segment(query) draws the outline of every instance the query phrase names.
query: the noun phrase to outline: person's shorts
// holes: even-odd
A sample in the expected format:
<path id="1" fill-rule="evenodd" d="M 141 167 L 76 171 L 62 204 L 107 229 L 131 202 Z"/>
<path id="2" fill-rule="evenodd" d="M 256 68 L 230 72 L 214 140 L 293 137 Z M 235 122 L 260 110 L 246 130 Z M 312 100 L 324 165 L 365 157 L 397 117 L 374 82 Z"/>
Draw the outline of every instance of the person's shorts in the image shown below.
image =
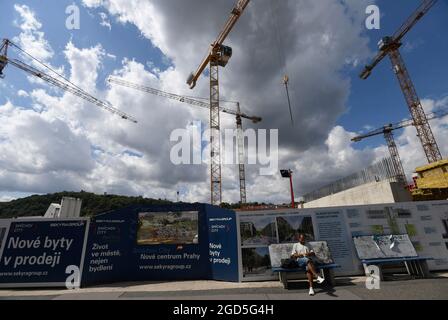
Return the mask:
<path id="1" fill-rule="evenodd" d="M 307 272 L 308 270 L 308 264 L 310 261 L 313 262 L 313 259 L 306 257 L 301 257 L 303 258 L 299 258 L 296 260 L 298 265 L 301 268 L 305 268 Z"/>

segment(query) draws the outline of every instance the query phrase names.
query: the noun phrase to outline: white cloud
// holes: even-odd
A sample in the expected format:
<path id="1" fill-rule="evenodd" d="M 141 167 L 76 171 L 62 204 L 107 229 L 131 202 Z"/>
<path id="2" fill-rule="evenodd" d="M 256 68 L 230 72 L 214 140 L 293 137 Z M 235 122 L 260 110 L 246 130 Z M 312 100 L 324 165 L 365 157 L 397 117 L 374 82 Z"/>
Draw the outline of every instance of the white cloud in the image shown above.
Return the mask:
<path id="1" fill-rule="evenodd" d="M 22 97 L 28 97 L 29 95 L 26 91 L 22 90 L 20 90 L 17 92 L 17 96 Z"/>
<path id="2" fill-rule="evenodd" d="M 252 1 L 226 43 L 233 47 L 234 54 L 230 63 L 220 74 L 222 96 L 228 100 L 239 100 L 245 113 L 262 116 L 264 121 L 257 127 L 280 130 L 280 167 L 293 169 L 297 196 L 365 167 L 388 154 L 386 146 L 356 150 L 350 140 L 355 134 L 335 125 L 339 116 L 346 111 L 346 102 L 350 93 L 350 80 L 340 72 L 343 68 L 351 68 L 368 56 L 367 39 L 362 36 L 364 11 L 367 1 L 328 0 L 316 1 L 291 0 L 279 2 L 278 15 L 273 17 L 270 0 Z M 104 59 L 112 56 L 100 45 L 80 49 L 70 41 L 63 50 L 68 63 L 70 80 L 101 99 L 109 101 L 116 107 L 136 117 L 139 123 L 134 125 L 69 94 L 57 96 L 46 88 L 30 92 L 34 109 L 18 109 L 10 103 L 0 108 L 4 122 L 11 123 L 1 132 L 6 138 L 0 144 L 6 155 L 1 161 L 6 168 L 1 174 L 0 190 L 31 192 L 49 192 L 67 188 L 175 199 L 177 190 L 182 190 L 182 201 L 209 201 L 208 166 L 174 166 L 169 161 L 170 144 L 169 137 L 172 130 L 185 127 L 192 119 L 208 123 L 208 111 L 116 86 L 98 90 L 98 83 L 105 80 L 98 77 Z M 173 67 L 163 71 L 153 67 L 149 72 L 143 64 L 126 58 L 114 74 L 129 81 L 185 95 L 208 96 L 208 82 L 206 77 L 201 78 L 195 91 L 190 91 L 185 83 L 187 74 L 196 67 L 209 45 L 221 28 L 234 1 L 190 1 L 82 0 L 86 7 L 104 9 L 107 19 L 113 18 L 122 23 L 131 23 L 172 61 Z M 247 166 L 247 189 L 249 201 L 280 202 L 289 200 L 289 185 L 279 175 L 268 177 L 258 176 L 258 166 Z M 414 132 L 410 128 L 397 138 L 407 171 L 415 164 L 409 158 L 420 160 Z M 238 202 L 239 192 L 236 166 L 223 166 L 223 201 Z M 284 89 L 281 83 L 285 62 L 291 81 L 291 95 L 297 126 L 290 126 Z M 29 17 L 22 33 L 30 32 L 45 43 L 44 34 L 40 37 L 34 33 L 42 28 Z M 447 136 L 443 120 L 433 121 L 436 136 Z M 235 128 L 235 118 L 222 115 L 222 128 Z M 442 102 L 428 101 L 424 103 L 429 111 Z M 281 33 L 275 32 L 272 19 L 276 19 Z M 22 135 L 18 134 L 26 122 L 31 124 Z M 284 47 L 276 50 L 279 38 Z M 245 122 L 244 127 L 253 127 L 251 123 Z M 287 61 L 277 58 L 284 55 Z M 132 156 L 133 151 L 141 156 Z"/>
<path id="3" fill-rule="evenodd" d="M 112 28 L 112 27 L 107 14 L 103 12 L 100 12 L 99 15 L 101 19 L 100 25 L 109 29 L 110 31 Z"/>
<path id="4" fill-rule="evenodd" d="M 54 56 L 54 52 L 45 37 L 44 32 L 40 31 L 42 24 L 38 20 L 34 12 L 26 5 L 16 5 L 13 7 L 20 16 L 20 20 L 16 22 L 17 25 L 22 31 L 19 36 L 13 39 L 20 47 L 33 56 L 41 61 L 46 62 Z"/>

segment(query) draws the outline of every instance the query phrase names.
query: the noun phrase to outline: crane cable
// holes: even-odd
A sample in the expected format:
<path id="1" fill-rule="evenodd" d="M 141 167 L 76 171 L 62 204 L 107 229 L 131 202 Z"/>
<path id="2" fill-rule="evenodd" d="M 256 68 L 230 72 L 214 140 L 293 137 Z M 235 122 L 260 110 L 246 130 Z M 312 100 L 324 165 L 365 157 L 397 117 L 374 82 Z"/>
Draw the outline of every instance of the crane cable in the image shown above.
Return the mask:
<path id="1" fill-rule="evenodd" d="M 284 72 L 283 84 L 285 85 L 286 94 L 287 98 L 290 115 L 291 123 L 294 127 L 294 120 L 289 90 L 289 80 L 286 54 L 285 51 L 285 47 L 282 40 L 283 40 L 280 34 L 280 29 L 278 21 L 280 14 L 279 1 L 275 0 L 269 0 L 272 16 L 273 16 L 274 32 L 276 36 L 277 46 L 277 53 L 280 65 L 281 65 Z M 274 10 L 273 3 L 274 1 L 276 5 Z"/>
<path id="2" fill-rule="evenodd" d="M 10 41 L 9 42 L 10 44 L 24 54 L 41 65 L 55 74 L 77 89 L 81 91 L 83 91 L 85 90 L 81 88 L 73 83 L 65 77 L 38 59 L 34 57 L 30 54 L 14 43 Z"/>

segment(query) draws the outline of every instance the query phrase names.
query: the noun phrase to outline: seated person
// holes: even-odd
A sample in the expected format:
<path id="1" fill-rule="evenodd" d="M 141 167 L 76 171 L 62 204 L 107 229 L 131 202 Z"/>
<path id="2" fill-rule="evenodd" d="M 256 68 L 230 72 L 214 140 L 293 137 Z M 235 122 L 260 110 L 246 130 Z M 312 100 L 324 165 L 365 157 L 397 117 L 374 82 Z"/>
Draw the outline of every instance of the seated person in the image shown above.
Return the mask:
<path id="1" fill-rule="evenodd" d="M 291 259 L 295 259 L 300 267 L 306 267 L 307 276 L 309 283 L 310 288 L 309 293 L 310 295 L 314 295 L 313 283 L 313 279 L 316 278 L 318 283 L 321 283 L 325 280 L 317 274 L 315 264 L 313 260 L 315 257 L 315 253 L 306 245 L 305 241 L 305 237 L 302 233 L 297 236 L 298 243 L 295 243 L 291 254 Z"/>

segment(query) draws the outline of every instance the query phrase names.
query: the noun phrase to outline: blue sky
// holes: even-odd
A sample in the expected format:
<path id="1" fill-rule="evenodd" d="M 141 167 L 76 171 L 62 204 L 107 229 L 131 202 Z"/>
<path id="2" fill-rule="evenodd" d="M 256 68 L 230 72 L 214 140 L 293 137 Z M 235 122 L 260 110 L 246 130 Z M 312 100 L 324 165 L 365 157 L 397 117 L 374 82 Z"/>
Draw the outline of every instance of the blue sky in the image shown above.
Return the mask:
<path id="1" fill-rule="evenodd" d="M 41 30 L 54 52 L 54 56 L 50 62 L 54 67 L 64 66 L 67 73 L 71 68 L 63 52 L 70 40 L 76 48 L 92 48 L 99 43 L 108 55 L 101 60 L 102 66 L 98 71 L 97 89 L 106 91 L 105 80 L 108 75 L 122 68 L 124 59 L 132 60 L 146 67 L 140 81 L 148 81 L 150 76 L 166 76 L 163 72 L 170 68 L 179 67 L 183 73 L 183 66 L 178 66 L 146 37 L 138 22 L 125 24 L 118 22 L 119 14 L 110 12 L 110 8 L 90 6 L 83 6 L 80 1 L 75 1 L 81 11 L 81 29 L 69 31 L 65 27 L 66 15 L 64 9 L 74 1 L 56 0 L 39 1 L 35 0 L 11 1 L 2 4 L 2 17 L 9 17 L 0 20 L 0 37 L 13 39 L 21 33 L 18 24 L 21 18 L 14 5 L 26 5 L 34 12 L 36 17 L 42 24 Z M 337 73 L 350 80 L 349 94 L 345 112 L 338 114 L 336 121 L 328 125 L 343 127 L 346 132 L 359 132 L 367 126 L 374 128 L 409 117 L 409 113 L 395 76 L 392 72 L 390 61 L 386 58 L 377 67 L 368 80 L 360 80 L 358 75 L 363 66 L 340 68 Z M 401 51 L 420 97 L 435 100 L 439 100 L 448 96 L 448 83 L 445 78 L 448 73 L 448 40 L 445 33 L 448 28 L 448 1 L 440 0 L 428 14 L 406 37 Z M 392 34 L 419 5 L 420 0 L 399 0 L 395 1 L 377 0 L 381 13 L 381 31 L 363 29 L 362 36 L 368 37 L 370 50 L 376 53 L 378 40 L 383 36 Z M 29 82 L 23 72 L 8 67 L 5 73 L 7 77 L 1 82 L 8 87 L 1 87 L 0 107 L 8 101 L 18 107 L 31 108 L 35 101 L 30 97 L 20 97 L 15 93 L 19 90 L 31 91 L 41 86 Z M 384 143 L 383 137 L 379 136 L 349 147 L 360 152 L 348 150 L 359 158 L 359 163 L 372 160 L 373 153 L 377 158 Z M 327 183 L 321 179 L 340 178 L 354 168 L 349 166 L 339 172 L 328 174 L 322 169 L 316 170 L 320 173 L 300 187 L 298 193 L 303 193 L 314 187 Z M 202 200 L 191 195 L 194 188 L 188 184 L 188 179 L 199 179 L 197 173 L 192 174 L 193 178 L 182 177 L 176 178 L 183 183 L 165 187 L 166 181 L 157 181 L 155 188 L 176 188 L 192 200 Z M 104 181 L 101 188 L 86 188 L 94 192 L 111 191 L 133 194 L 148 189 L 148 185 L 121 189 Z M 133 144 L 119 152 L 120 156 L 142 155 L 148 163 L 153 163 L 155 159 L 149 160 L 152 147 L 146 146 L 140 148 Z M 33 193 L 29 187 L 12 187 L 2 186 L 1 194 L 11 194 L 16 195 Z M 177 90 L 171 83 L 178 82 L 184 85 L 184 79 L 174 79 L 169 77 L 159 83 L 166 88 Z M 306 151 L 310 159 L 301 161 L 311 163 L 319 157 L 307 149 L 301 149 L 294 157 L 300 158 Z M 201 80 L 199 91 L 192 92 L 191 95 L 207 95 L 205 81 Z M 175 198 L 175 192 L 159 190 L 156 197 Z M 101 25 L 103 13 L 107 14 L 107 20 L 111 25 L 111 29 Z M 311 142 L 306 148 L 320 148 L 326 144 L 321 139 L 314 146 Z M 92 149 L 97 150 L 101 153 L 111 145 L 99 146 L 92 143 Z M 173 19 L 177 13 L 179 18 L 189 12 L 171 12 L 167 19 Z M 169 30 L 163 30 L 164 35 L 161 39 L 170 44 Z M 196 61 L 203 57 L 203 50 L 195 50 Z M 249 9 L 256 13 L 257 1 L 253 1 Z M 181 57 L 175 55 L 170 47 L 169 52 L 177 61 L 183 61 Z M 197 114 L 193 113 L 186 121 L 197 120 Z M 192 54 L 187 40 L 184 45 L 187 53 Z M 204 21 L 192 19 L 201 29 Z M 281 180 L 276 180 L 279 190 L 284 187 Z M 218 28 L 214 25 L 209 34 L 216 34 Z M 159 87 L 158 79 L 153 79 L 153 86 Z M 298 164 L 295 171 L 306 170 Z M 260 191 L 258 198 L 263 200 L 264 193 Z M 325 128 L 323 134 L 327 135 L 331 128 Z M 201 174 L 204 178 L 208 172 L 205 168 Z M 295 114 L 302 118 L 300 111 L 296 109 Z M 207 115 L 199 116 L 206 123 Z M 235 37 L 231 35 L 230 40 L 238 43 Z M 278 198 L 287 201 L 287 196 L 282 196 Z M 176 50 L 182 52 L 182 43 Z M 236 50 L 235 55 L 241 55 L 241 51 Z M 79 129 L 70 127 L 77 134 Z M 152 68 L 158 68 L 159 72 L 153 72 Z M 362 21 L 364 16 L 354 18 Z M 263 112 L 256 109 L 249 112 Z M 407 166 L 412 168 L 415 161 Z M 290 162 L 291 168 L 296 164 Z M 298 128 L 295 134 L 300 135 Z M 149 192 L 146 196 L 154 196 Z M 233 96 L 228 99 L 236 100 Z M 254 97 L 253 104 L 257 103 Z"/>
<path id="2" fill-rule="evenodd" d="M 100 13 L 106 11 L 101 8 L 88 8 L 80 6 L 82 29 L 72 31 L 62 28 L 67 17 L 64 9 L 74 1 L 56 0 L 36 1 L 25 0 L 17 2 L 11 1 L 3 5 L 3 16 L 13 18 L 0 20 L 1 36 L 12 39 L 20 33 L 15 23 L 20 17 L 14 9 L 14 3 L 27 5 L 35 11 L 43 26 L 46 37 L 56 53 L 52 61 L 55 66 L 67 65 L 62 52 L 70 38 L 77 47 L 89 47 L 100 43 L 108 53 L 115 55 L 118 59 L 106 59 L 100 77 L 105 79 L 112 70 L 120 66 L 123 58 L 134 59 L 143 64 L 151 63 L 162 71 L 170 65 L 169 59 L 165 59 L 161 51 L 151 44 L 134 25 L 117 23 L 114 18 L 110 19 L 112 30 L 100 25 L 101 20 Z M 448 85 L 445 78 L 448 73 L 448 63 L 446 56 L 448 49 L 448 39 L 442 30 L 448 30 L 447 1 L 441 0 L 427 15 L 405 38 L 402 53 L 420 97 L 436 99 L 448 95 Z M 389 59 L 384 59 L 367 81 L 361 81 L 358 77 L 359 69 L 351 69 L 349 73 L 352 83 L 352 88 L 347 113 L 340 117 L 338 123 L 348 130 L 355 131 L 362 130 L 365 125 L 376 127 L 408 117 L 409 114 L 397 81 L 391 70 L 391 65 Z M 382 36 L 393 33 L 399 26 L 419 4 L 419 0 L 382 1 L 377 1 L 382 13 L 381 30 L 366 30 L 366 34 L 370 39 L 370 47 L 372 51 L 376 50 L 376 44 Z M 12 84 L 18 89 L 28 90 L 30 86 L 24 79 L 23 74 L 13 71 L 8 71 L 8 83 Z M 384 141 L 379 137 L 360 143 L 360 147 L 379 144 Z M 0 98 L 0 104 L 8 98 L 18 103 L 26 103 L 18 97 L 3 95 Z"/>
<path id="3" fill-rule="evenodd" d="M 448 62 L 445 58 L 448 52 L 448 40 L 445 33 L 448 28 L 448 21 L 447 16 L 448 6 L 446 1 L 439 1 L 425 17 L 408 34 L 405 38 L 401 52 L 420 98 L 440 99 L 448 94 L 448 83 L 445 78 L 448 73 Z M 368 80 L 359 80 L 356 72 L 351 74 L 352 80 L 352 87 L 350 99 L 348 104 L 349 110 L 338 122 L 348 130 L 353 131 L 361 130 L 364 125 L 370 125 L 376 128 L 388 123 L 393 123 L 409 117 L 409 112 L 397 80 L 391 69 L 390 60 L 386 57 L 376 68 Z M 378 1 L 382 13 L 381 30 L 374 30 L 366 32 L 370 39 L 370 47 L 372 51 L 376 50 L 376 45 L 382 36 L 393 34 L 414 10 L 419 5 L 420 1 L 414 0 L 404 1 Z M 383 137 L 379 136 L 360 143 L 360 147 L 385 143 Z"/>
<path id="4" fill-rule="evenodd" d="M 10 19 L 1 19 L 0 23 L 1 37 L 12 39 L 21 32 L 17 27 L 17 21 L 20 21 L 20 16 L 14 9 L 14 4 L 27 5 L 36 13 L 37 17 L 42 23 L 42 30 L 55 53 L 52 63 L 57 66 L 68 66 L 63 53 L 66 45 L 70 40 L 78 47 L 91 47 L 100 43 L 109 54 L 115 55 L 118 59 L 106 59 L 99 77 L 105 79 L 109 75 L 110 71 L 120 66 L 122 58 L 134 59 L 144 64 L 152 63 L 158 68 L 164 71 L 169 65 L 169 60 L 164 59 L 163 54 L 146 39 L 141 34 L 133 24 L 123 24 L 111 22 L 113 26 L 112 30 L 100 25 L 101 20 L 100 13 L 105 10 L 84 7 L 80 5 L 81 26 L 80 30 L 69 30 L 64 27 L 68 15 L 64 13 L 68 6 L 74 3 L 73 1 L 59 0 L 31 1 L 25 0 L 23 1 L 9 1 L 4 6 L 4 16 L 14 18 Z M 29 87 L 22 74 L 15 72 L 8 72 L 8 82 L 27 91 Z M 4 104 L 6 97 L 2 95 L 0 102 Z M 99 87 L 105 83 L 98 83 Z"/>

